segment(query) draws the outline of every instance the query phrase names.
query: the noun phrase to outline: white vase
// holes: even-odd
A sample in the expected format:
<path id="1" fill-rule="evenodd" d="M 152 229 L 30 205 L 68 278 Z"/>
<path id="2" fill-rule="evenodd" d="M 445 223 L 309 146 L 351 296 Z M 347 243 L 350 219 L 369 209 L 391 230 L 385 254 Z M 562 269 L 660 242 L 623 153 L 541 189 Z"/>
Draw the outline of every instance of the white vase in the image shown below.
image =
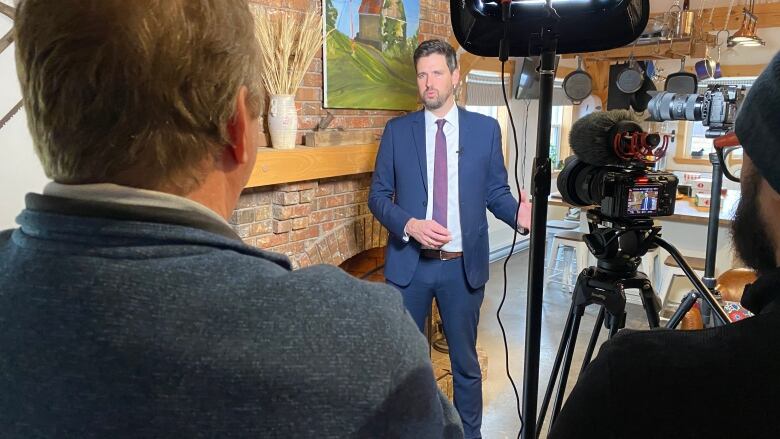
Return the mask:
<path id="1" fill-rule="evenodd" d="M 294 99 L 294 95 L 271 95 L 270 108 L 268 116 L 268 122 L 271 139 L 272 147 L 279 149 L 290 149 L 294 148 L 296 143 L 298 122 Z"/>

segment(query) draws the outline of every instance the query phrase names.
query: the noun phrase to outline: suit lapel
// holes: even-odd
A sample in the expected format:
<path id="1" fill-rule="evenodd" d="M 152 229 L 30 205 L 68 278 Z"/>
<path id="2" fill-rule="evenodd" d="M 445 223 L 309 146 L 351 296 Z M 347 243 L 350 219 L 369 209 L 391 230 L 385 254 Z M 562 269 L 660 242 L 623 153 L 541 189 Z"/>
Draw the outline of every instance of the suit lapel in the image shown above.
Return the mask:
<path id="1" fill-rule="evenodd" d="M 414 114 L 412 130 L 415 145 L 418 157 L 418 161 L 420 169 L 424 189 L 427 197 L 428 192 L 427 183 L 427 168 L 426 151 L 425 124 L 424 111 L 422 110 Z"/>

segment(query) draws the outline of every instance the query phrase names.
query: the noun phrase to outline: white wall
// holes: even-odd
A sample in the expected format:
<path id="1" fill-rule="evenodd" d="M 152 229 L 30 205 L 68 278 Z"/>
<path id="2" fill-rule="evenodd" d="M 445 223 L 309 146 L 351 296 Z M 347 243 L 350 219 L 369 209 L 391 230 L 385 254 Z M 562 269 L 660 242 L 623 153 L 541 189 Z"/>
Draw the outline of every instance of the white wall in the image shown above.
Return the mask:
<path id="1" fill-rule="evenodd" d="M 32 140 L 27 129 L 27 124 L 24 110 L 20 110 L 0 131 L 0 142 L 3 152 L 0 162 L 0 230 L 15 227 L 14 219 L 23 207 L 24 203 L 24 194 L 31 191 L 40 192 L 47 180 L 33 150 Z M 7 113 L 21 98 L 18 82 L 15 71 L 14 54 L 15 45 L 13 44 L 0 54 L 0 118 Z M 11 26 L 11 20 L 0 14 L 0 34 L 4 34 Z M 3 0 L 4 3 L 11 4 L 10 0 Z"/>

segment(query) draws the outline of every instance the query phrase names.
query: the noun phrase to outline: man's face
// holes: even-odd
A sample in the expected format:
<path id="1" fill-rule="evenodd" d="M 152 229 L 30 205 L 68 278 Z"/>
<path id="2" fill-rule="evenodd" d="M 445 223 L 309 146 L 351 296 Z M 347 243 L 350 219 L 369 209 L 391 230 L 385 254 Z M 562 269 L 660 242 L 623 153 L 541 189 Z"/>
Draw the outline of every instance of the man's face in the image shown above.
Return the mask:
<path id="1" fill-rule="evenodd" d="M 776 247 L 769 230 L 767 226 L 765 209 L 762 208 L 762 198 L 761 193 L 765 193 L 767 189 L 763 179 L 748 157 L 744 154 L 741 176 L 741 196 L 731 228 L 731 232 L 735 250 L 739 258 L 749 267 L 760 273 L 776 268 Z"/>
<path id="2" fill-rule="evenodd" d="M 419 58 L 416 65 L 418 90 L 422 101 L 426 109 L 433 111 L 437 110 L 447 103 L 453 95 L 456 84 L 459 82 L 459 70 L 450 71 L 447 65 L 445 56 L 441 54 L 435 53 L 433 54 Z"/>

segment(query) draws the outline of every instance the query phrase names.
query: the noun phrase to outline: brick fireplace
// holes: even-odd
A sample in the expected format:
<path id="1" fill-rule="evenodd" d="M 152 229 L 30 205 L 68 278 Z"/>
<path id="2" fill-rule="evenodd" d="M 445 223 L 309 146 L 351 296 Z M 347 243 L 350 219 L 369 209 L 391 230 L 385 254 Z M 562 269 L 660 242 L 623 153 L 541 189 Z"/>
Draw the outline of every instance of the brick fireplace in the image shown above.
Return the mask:
<path id="1" fill-rule="evenodd" d="M 382 247 L 386 244 L 387 232 L 371 214 L 367 205 L 370 182 L 370 174 L 357 175 L 247 189 L 241 196 L 237 207 L 229 221 L 239 235 L 247 244 L 287 255 L 295 268 L 321 263 L 337 265 L 366 250 Z"/>

